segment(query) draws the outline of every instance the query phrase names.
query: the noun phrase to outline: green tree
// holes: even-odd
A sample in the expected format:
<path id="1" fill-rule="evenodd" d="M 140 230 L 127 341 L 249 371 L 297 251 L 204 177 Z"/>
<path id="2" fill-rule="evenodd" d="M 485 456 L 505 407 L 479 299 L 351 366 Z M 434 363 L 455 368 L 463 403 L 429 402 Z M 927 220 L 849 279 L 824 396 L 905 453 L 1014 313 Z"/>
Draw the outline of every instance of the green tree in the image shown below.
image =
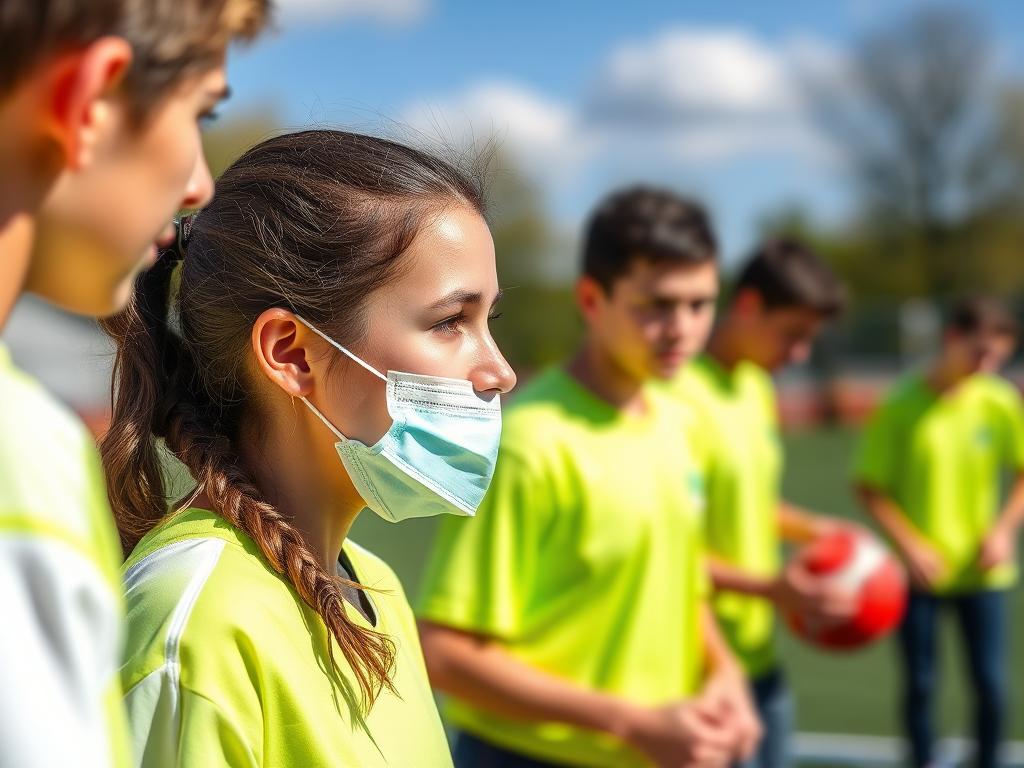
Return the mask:
<path id="1" fill-rule="evenodd" d="M 519 371 L 527 373 L 567 357 L 578 341 L 581 328 L 570 285 L 551 283 L 547 263 L 566 245 L 556 235 L 546 215 L 543 195 L 533 181 L 508 166 L 504 157 L 498 153 L 489 191 L 491 228 L 495 243 L 499 279 L 505 291 L 501 309 L 503 317 L 493 325 L 495 338 L 512 365 Z"/>
<path id="2" fill-rule="evenodd" d="M 991 42 L 975 14 L 966 8 L 925 6 L 891 25 L 872 32 L 858 44 L 840 78 L 811 87 L 820 120 L 846 156 L 855 175 L 861 200 L 859 220 L 852 226 L 864 234 L 864 264 L 846 264 L 860 290 L 900 294 L 948 295 L 963 289 L 965 279 L 975 277 L 963 248 L 977 252 L 985 243 L 963 237 L 965 230 L 984 235 L 972 222 L 990 220 L 990 211 L 1006 194 L 1007 145 L 1001 134 L 1001 107 L 990 64 Z M 884 283 L 871 276 L 885 276 Z"/>
<path id="3" fill-rule="evenodd" d="M 203 139 L 204 151 L 212 173 L 215 179 L 236 159 L 251 146 L 282 131 L 282 122 L 275 107 L 270 106 L 252 108 L 242 113 L 233 113 L 231 117 L 214 124 L 204 132 Z"/>

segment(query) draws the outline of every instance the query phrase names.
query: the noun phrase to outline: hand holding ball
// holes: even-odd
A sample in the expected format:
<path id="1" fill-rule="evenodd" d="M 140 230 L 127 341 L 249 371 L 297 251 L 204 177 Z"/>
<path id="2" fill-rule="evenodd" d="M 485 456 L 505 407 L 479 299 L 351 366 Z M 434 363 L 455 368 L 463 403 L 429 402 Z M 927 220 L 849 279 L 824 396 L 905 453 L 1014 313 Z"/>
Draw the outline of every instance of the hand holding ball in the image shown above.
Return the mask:
<path id="1" fill-rule="evenodd" d="M 853 649 L 875 641 L 895 628 L 902 618 L 906 604 L 906 579 L 902 568 L 880 541 L 866 532 L 853 529 L 840 529 L 809 544 L 797 554 L 797 566 L 814 577 L 822 588 L 845 593 L 855 600 L 848 615 L 838 619 L 784 608 L 783 613 L 790 628 L 799 636 L 815 645 L 832 649 Z"/>

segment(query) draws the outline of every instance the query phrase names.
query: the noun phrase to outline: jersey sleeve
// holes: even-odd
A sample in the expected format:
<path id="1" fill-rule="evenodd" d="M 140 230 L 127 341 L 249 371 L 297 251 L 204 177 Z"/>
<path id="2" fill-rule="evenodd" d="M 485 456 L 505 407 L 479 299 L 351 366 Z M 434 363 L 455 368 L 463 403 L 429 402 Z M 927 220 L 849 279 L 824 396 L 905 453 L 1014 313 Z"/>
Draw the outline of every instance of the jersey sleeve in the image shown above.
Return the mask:
<path id="1" fill-rule="evenodd" d="M 695 558 L 695 575 L 696 593 L 701 601 L 707 601 L 711 599 L 714 591 L 706 547 L 702 546 L 700 557 Z"/>
<path id="2" fill-rule="evenodd" d="M 856 451 L 853 472 L 854 480 L 886 493 L 891 493 L 896 488 L 897 462 L 899 447 L 891 403 L 886 403 L 881 406 L 869 420 L 865 427 Z"/>
<path id="3" fill-rule="evenodd" d="M 1006 397 L 1002 400 L 1001 419 L 1001 443 L 1003 464 L 1017 471 L 1024 471 L 1024 402 L 1017 391 L 1008 384 Z"/>
<path id="4" fill-rule="evenodd" d="M 149 675 L 132 688 L 125 697 L 136 764 L 141 768 L 160 768 L 171 765 L 181 768 L 256 768 L 260 763 L 249 738 L 226 709 L 204 696 L 178 683 L 175 669 L 164 666 Z"/>
<path id="5" fill-rule="evenodd" d="M 105 574 L 85 553 L 83 544 L 55 527 L 39 529 L 38 519 L 7 514 L 0 518 L 0 610 L 5 628 L 0 633 L 0 764 L 25 767 L 62 765 L 105 766 L 124 764 L 126 748 L 117 672 L 120 645 L 119 602 Z"/>
<path id="6" fill-rule="evenodd" d="M 475 517 L 471 519 L 448 517 L 441 523 L 421 590 L 417 613 L 423 618 L 441 624 L 506 640 L 513 640 L 522 631 L 524 608 L 530 597 L 542 541 L 544 525 L 556 505 L 551 484 L 542 473 L 514 453 L 502 452 L 492 483 Z"/>
<path id="7" fill-rule="evenodd" d="M 715 465 L 717 447 L 715 437 L 715 426 L 709 414 L 694 406 L 688 406 L 684 412 L 682 423 L 686 439 L 688 455 L 684 458 L 685 466 L 696 473 L 699 478 L 706 483 L 707 479 Z"/>

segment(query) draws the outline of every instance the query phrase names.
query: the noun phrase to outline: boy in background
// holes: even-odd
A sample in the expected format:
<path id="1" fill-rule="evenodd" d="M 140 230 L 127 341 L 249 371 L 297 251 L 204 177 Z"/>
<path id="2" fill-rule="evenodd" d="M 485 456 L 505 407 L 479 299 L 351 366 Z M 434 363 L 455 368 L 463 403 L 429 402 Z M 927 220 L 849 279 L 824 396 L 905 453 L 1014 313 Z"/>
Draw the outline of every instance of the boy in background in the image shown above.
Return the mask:
<path id="1" fill-rule="evenodd" d="M 838 525 L 837 521 L 805 511 L 781 498 L 782 449 L 778 432 L 776 393 L 771 377 L 788 365 L 805 363 L 821 327 L 843 309 L 844 289 L 836 276 L 818 256 L 800 242 L 774 239 L 758 247 L 741 271 L 730 299 L 705 351 L 672 382 L 675 393 L 704 417 L 703 439 L 707 449 L 706 508 L 708 560 L 715 593 L 713 603 L 718 624 L 746 673 L 765 733 L 757 754 L 746 764 L 752 768 L 783 768 L 789 764 L 788 742 L 793 720 L 793 705 L 776 652 L 775 630 L 777 610 L 786 610 L 817 618 L 841 618 L 854 610 L 851 599 L 825 586 L 795 560 L 783 568 L 780 561 L 781 542 L 806 543 Z"/>
<path id="2" fill-rule="evenodd" d="M 995 768 L 1005 718 L 1006 682 L 1006 591 L 1016 580 L 1016 536 L 1024 515 L 1024 405 L 1016 388 L 996 375 L 1012 355 L 1019 332 L 1014 318 L 1002 304 L 992 298 L 971 298 L 956 304 L 948 320 L 939 357 L 927 370 L 906 375 L 893 389 L 865 429 L 855 468 L 856 489 L 865 507 L 889 537 L 908 569 L 912 590 L 899 638 L 905 679 L 903 714 L 915 768 L 933 765 L 932 703 L 936 694 L 938 617 L 942 610 L 951 610 L 957 619 L 974 688 L 978 768 Z M 1016 474 L 1007 502 L 1000 507 L 1001 472 L 1007 469 Z"/>
<path id="3" fill-rule="evenodd" d="M 707 217 L 700 205 L 661 189 L 636 186 L 605 198 L 590 218 L 575 296 L 587 329 L 576 357 L 535 377 L 506 410 L 497 473 L 475 520 L 443 521 L 426 577 L 420 609 L 423 648 L 433 684 L 448 694 L 447 718 L 458 730 L 454 761 L 458 767 L 535 768 L 567 764 L 585 766 L 725 766 L 750 754 L 759 734 L 739 669 L 719 634 L 708 606 L 702 535 L 701 448 L 692 411 L 649 383 L 669 378 L 703 346 L 710 330 L 718 288 L 716 243 Z"/>

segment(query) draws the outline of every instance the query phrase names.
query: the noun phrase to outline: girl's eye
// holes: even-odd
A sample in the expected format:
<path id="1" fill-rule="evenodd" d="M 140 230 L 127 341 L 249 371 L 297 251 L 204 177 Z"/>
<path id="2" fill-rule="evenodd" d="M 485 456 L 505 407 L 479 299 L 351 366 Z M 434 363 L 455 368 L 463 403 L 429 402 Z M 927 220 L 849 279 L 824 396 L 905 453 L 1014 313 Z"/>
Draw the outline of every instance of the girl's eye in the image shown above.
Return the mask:
<path id="1" fill-rule="evenodd" d="M 496 312 L 488 315 L 488 321 L 494 321 L 499 319 L 503 316 L 503 312 Z"/>
<path id="2" fill-rule="evenodd" d="M 460 329 L 465 319 L 464 315 L 460 313 L 460 314 L 445 319 L 433 326 L 433 329 L 443 333 L 452 334 L 457 333 Z"/>

